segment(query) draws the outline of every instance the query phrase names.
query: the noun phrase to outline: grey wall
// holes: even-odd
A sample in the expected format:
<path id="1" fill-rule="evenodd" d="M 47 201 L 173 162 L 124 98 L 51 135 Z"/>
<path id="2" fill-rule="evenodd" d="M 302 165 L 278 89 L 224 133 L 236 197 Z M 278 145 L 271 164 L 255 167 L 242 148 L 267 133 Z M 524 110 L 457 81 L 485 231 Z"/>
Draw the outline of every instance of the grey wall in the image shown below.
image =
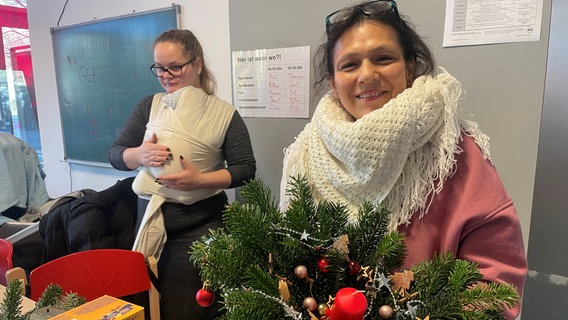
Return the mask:
<path id="1" fill-rule="evenodd" d="M 466 112 L 472 115 L 483 131 L 491 137 L 492 157 L 505 185 L 515 202 L 522 225 L 526 248 L 528 239 L 541 110 L 544 89 L 551 0 L 545 0 L 541 37 L 541 41 L 464 47 L 442 48 L 445 7 L 445 0 L 398 0 L 399 12 L 411 18 L 418 30 L 428 41 L 439 65 L 443 66 L 461 81 L 467 93 L 463 105 Z M 287 1 L 265 0 L 229 0 L 231 50 L 235 51 L 302 46 L 310 45 L 312 55 L 323 39 L 325 16 L 331 12 L 354 2 L 345 0 L 291 0 Z M 307 119 L 246 118 L 245 122 L 251 132 L 255 154 L 258 162 L 258 176 L 268 183 L 274 194 L 278 196 L 283 154 L 283 149 L 291 143 L 307 122 Z M 313 92 L 310 107 L 312 114 L 321 94 Z"/>
<path id="2" fill-rule="evenodd" d="M 566 319 L 566 303 L 568 299 L 568 237 L 568 223 L 568 92 L 566 88 L 566 79 L 568 68 L 568 2 L 564 1 L 555 1 L 553 5 L 544 103 L 539 146 L 528 253 L 530 272 L 525 288 L 523 315 L 527 319 Z"/>
<path id="3" fill-rule="evenodd" d="M 314 1 L 296 0 L 280 1 L 230 0 L 229 4 L 231 37 L 231 51 L 292 47 L 309 45 L 313 54 L 317 45 L 322 42 L 323 20 L 328 13 L 344 5 L 345 1 L 333 0 Z M 276 198 L 279 194 L 279 187 L 282 168 L 283 149 L 292 143 L 295 137 L 307 123 L 309 119 L 267 118 L 244 118 L 250 133 L 257 163 L 257 176 L 270 186 Z M 322 95 L 310 88 L 310 118 L 313 113 L 315 105 Z M 313 67 L 310 75 L 313 84 Z"/>

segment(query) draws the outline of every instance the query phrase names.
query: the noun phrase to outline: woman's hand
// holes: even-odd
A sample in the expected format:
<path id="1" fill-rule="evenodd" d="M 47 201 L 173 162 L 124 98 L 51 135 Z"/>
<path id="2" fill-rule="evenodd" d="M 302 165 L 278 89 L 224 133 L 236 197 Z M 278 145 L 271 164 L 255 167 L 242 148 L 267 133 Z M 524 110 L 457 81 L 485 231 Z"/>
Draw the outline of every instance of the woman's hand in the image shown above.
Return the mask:
<path id="1" fill-rule="evenodd" d="M 205 186 L 203 185 L 205 174 L 201 173 L 192 163 L 180 156 L 180 163 L 183 170 L 180 172 L 173 174 L 169 174 L 163 175 L 157 178 L 156 181 L 167 188 L 171 188 L 176 190 L 185 191 L 190 191 L 202 188 Z"/>
<path id="2" fill-rule="evenodd" d="M 123 155 L 123 158 L 127 166 L 132 169 L 138 168 L 139 166 L 158 167 L 165 165 L 171 160 L 172 154 L 168 147 L 157 143 L 158 141 L 156 134 L 152 134 L 151 138 L 144 141 L 139 147 L 126 149 Z"/>
<path id="3" fill-rule="evenodd" d="M 157 167 L 162 166 L 169 162 L 172 158 L 172 154 L 170 150 L 167 146 L 157 144 L 158 140 L 155 132 L 150 139 L 143 142 L 139 148 L 138 146 L 139 157 L 141 165 L 149 167 Z"/>
<path id="4" fill-rule="evenodd" d="M 211 172 L 202 172 L 189 161 L 185 159 L 180 154 L 180 163 L 183 170 L 181 172 L 173 174 L 167 174 L 160 176 L 155 181 L 168 188 L 183 191 L 189 191 L 208 188 L 213 189 L 225 189 L 229 187 L 231 183 L 231 175 L 227 169 L 222 169 Z"/>

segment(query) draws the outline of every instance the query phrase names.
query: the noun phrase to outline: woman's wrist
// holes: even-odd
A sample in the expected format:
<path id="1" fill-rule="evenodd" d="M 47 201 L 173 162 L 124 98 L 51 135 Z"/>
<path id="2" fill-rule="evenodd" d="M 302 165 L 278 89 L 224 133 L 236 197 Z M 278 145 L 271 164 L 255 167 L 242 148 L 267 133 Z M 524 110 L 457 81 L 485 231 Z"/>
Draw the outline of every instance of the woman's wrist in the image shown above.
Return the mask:
<path id="1" fill-rule="evenodd" d="M 123 159 L 126 166 L 129 168 L 134 170 L 143 165 L 142 161 L 137 160 L 139 159 L 138 152 L 139 148 L 137 147 L 131 147 L 133 148 L 128 148 L 124 151 L 123 155 Z"/>

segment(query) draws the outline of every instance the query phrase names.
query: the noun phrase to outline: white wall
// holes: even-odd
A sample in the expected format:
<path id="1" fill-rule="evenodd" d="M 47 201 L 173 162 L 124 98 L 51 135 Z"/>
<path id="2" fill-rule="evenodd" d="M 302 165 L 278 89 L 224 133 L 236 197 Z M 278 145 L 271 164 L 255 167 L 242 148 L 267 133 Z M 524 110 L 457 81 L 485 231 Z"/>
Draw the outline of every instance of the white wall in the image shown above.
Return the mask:
<path id="1" fill-rule="evenodd" d="M 33 65 L 44 166 L 47 175 L 46 182 L 48 193 L 52 198 L 83 188 L 102 190 L 112 185 L 118 180 L 135 174 L 137 172 L 122 172 L 109 167 L 98 167 L 67 162 L 63 161 L 64 151 L 56 84 L 54 63 L 50 31 L 52 27 L 63 26 L 118 16 L 168 7 L 172 6 L 172 1 L 158 0 L 149 1 L 129 0 L 112 1 L 108 0 L 87 1 L 69 0 L 64 11 L 65 0 L 28 0 L 28 15 Z M 181 27 L 192 30 L 200 40 L 204 50 L 206 62 L 216 77 L 218 84 L 217 96 L 231 102 L 231 72 L 228 0 L 188 0 L 177 4 L 181 4 Z"/>

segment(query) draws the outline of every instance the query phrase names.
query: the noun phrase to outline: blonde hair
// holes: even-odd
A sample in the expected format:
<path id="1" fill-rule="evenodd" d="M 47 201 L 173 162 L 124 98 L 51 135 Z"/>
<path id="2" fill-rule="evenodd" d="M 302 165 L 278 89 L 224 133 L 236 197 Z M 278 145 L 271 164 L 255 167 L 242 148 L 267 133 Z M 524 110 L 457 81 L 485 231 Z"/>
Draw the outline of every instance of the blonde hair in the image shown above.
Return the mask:
<path id="1" fill-rule="evenodd" d="M 200 43 L 194 34 L 189 30 L 173 29 L 163 33 L 157 37 L 154 43 L 154 46 L 159 43 L 167 42 L 181 44 L 184 50 L 184 55 L 189 59 L 199 58 L 202 62 L 202 70 L 199 76 L 200 82 L 205 92 L 210 95 L 214 94 L 216 91 L 216 82 L 214 76 L 207 67 L 205 61 L 202 48 Z"/>

